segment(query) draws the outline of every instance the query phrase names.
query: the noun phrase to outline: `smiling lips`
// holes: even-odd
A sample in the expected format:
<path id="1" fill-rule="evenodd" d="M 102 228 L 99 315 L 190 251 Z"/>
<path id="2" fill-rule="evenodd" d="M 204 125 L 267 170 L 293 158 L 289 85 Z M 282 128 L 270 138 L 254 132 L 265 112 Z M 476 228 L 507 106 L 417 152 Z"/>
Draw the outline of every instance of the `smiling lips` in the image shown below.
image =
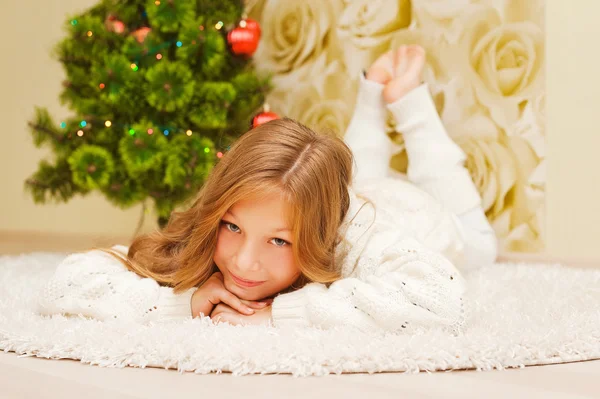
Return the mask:
<path id="1" fill-rule="evenodd" d="M 232 273 L 231 274 L 232 278 L 236 284 L 245 287 L 254 287 L 260 285 L 264 283 L 264 281 L 254 281 L 244 280 L 236 276 Z"/>

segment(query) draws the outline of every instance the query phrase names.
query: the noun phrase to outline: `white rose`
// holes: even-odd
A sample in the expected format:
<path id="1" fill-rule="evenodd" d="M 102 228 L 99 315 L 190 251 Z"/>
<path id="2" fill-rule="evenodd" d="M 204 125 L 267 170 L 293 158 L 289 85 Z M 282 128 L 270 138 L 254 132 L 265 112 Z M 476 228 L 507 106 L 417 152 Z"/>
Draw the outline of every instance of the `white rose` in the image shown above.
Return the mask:
<path id="1" fill-rule="evenodd" d="M 479 101 L 489 109 L 493 120 L 506 130 L 519 118 L 519 104 L 525 100 L 533 99 L 542 92 L 545 57 L 544 52 L 544 37 L 540 28 L 531 22 L 507 23 L 503 24 L 497 11 L 492 8 L 480 8 L 479 11 L 465 17 L 466 25 L 459 43 L 458 51 L 448 52 L 446 61 L 457 68 L 455 75 L 464 76 L 472 84 Z"/>
<path id="2" fill-rule="evenodd" d="M 545 205 L 543 201 L 530 216 L 531 217 L 518 225 L 514 225 L 512 218 L 512 210 L 508 209 L 499 215 L 491 224 L 498 237 L 502 237 L 499 241 L 499 250 L 502 252 L 539 252 L 544 250 L 545 246 Z"/>
<path id="3" fill-rule="evenodd" d="M 520 118 L 510 129 L 513 134 L 522 135 L 534 135 L 538 136 L 542 139 L 544 139 L 546 126 L 545 125 L 546 116 L 545 109 L 545 91 L 542 94 L 522 104 L 523 111 Z"/>
<path id="4" fill-rule="evenodd" d="M 520 137 L 499 134 L 498 139 L 468 135 L 458 137 L 456 141 L 466 154 L 467 158 L 465 165 L 470 172 L 475 185 L 478 189 L 482 198 L 482 206 L 493 226 L 502 244 L 502 249 L 508 249 L 506 242 L 509 236 L 512 241 L 522 239 L 524 232 L 538 231 L 535 236 L 537 241 L 539 234 L 540 226 L 533 223 L 540 220 L 536 217 L 541 206 L 543 206 L 544 192 L 532 184 L 531 177 L 540 163 L 540 159 L 535 153 L 527 141 Z M 483 126 L 491 121 L 482 115 L 477 115 L 462 126 L 467 131 L 478 125 Z M 529 243 L 533 246 L 530 250 L 537 250 L 538 244 Z"/>
<path id="5" fill-rule="evenodd" d="M 546 176 L 546 166 L 545 162 L 546 150 L 545 123 L 545 95 L 541 95 L 535 99 L 527 102 L 525 106 L 521 117 L 511 128 L 508 132 L 511 135 L 518 136 L 526 140 L 541 160 L 539 164 L 530 177 L 530 184 L 541 189 L 545 188 Z"/>
<path id="6" fill-rule="evenodd" d="M 343 58 L 350 75 L 355 76 L 362 70 L 368 68 L 378 56 L 387 50 L 392 34 L 409 26 L 411 19 L 411 0 L 353 0 L 348 3 L 338 20 L 337 29 L 340 44 L 343 48 Z"/>
<path id="7" fill-rule="evenodd" d="M 462 30 L 462 22 L 460 17 L 469 11 L 472 5 L 479 2 L 479 0 L 413 0 L 413 7 L 417 25 L 422 29 L 428 32 L 435 37 L 442 37 L 450 43 L 454 43 L 458 38 Z"/>
<path id="8" fill-rule="evenodd" d="M 262 72 L 281 74 L 297 71 L 310 64 L 326 49 L 335 34 L 334 29 L 336 20 L 343 6 L 341 0 L 306 0 L 300 1 L 278 0 L 268 0 L 262 10 L 260 23 L 262 31 L 260 43 L 254 58 L 257 69 Z"/>
<path id="9" fill-rule="evenodd" d="M 545 25 L 545 4 L 547 0 L 529 0 L 525 1 L 521 0 L 486 0 L 487 2 L 491 2 L 491 4 L 498 3 L 497 7 L 501 10 L 503 18 L 506 22 L 513 22 L 530 21 L 544 29 Z"/>
<path id="10" fill-rule="evenodd" d="M 334 61 L 322 68 L 322 73 L 313 80 L 299 85 L 294 89 L 279 89 L 272 92 L 268 98 L 269 103 L 275 112 L 297 120 L 302 123 L 323 133 L 331 133 L 342 138 L 352 114 L 357 89 L 356 81 L 349 78 L 339 61 Z M 323 58 L 315 63 L 314 69 L 320 69 Z"/>

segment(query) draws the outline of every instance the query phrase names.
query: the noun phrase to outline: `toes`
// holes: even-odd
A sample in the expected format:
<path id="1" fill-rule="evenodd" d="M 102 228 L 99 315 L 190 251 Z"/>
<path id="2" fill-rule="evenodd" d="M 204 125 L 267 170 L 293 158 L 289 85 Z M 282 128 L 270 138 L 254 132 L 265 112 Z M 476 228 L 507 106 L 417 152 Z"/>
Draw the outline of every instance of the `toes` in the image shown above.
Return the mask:
<path id="1" fill-rule="evenodd" d="M 424 48 L 419 45 L 415 44 L 408 46 L 408 52 L 409 56 L 425 56 L 426 53 Z"/>
<path id="2" fill-rule="evenodd" d="M 382 67 L 387 69 L 391 71 L 393 67 L 393 56 L 392 51 L 389 51 L 378 57 L 374 63 L 373 62 L 372 66 L 377 67 Z"/>
<path id="3" fill-rule="evenodd" d="M 406 57 L 408 66 L 406 67 L 405 74 L 408 77 L 414 77 L 419 76 L 418 78 L 420 81 L 420 76 L 426 60 L 426 55 L 425 51 L 421 46 L 417 45 L 409 45 L 406 50 L 407 54 Z"/>
<path id="4" fill-rule="evenodd" d="M 413 69 L 411 68 L 414 64 L 418 64 L 422 68 L 426 58 L 426 52 L 421 46 L 417 45 L 410 45 L 407 49 L 407 58 L 410 65 L 409 69 Z"/>
<path id="5" fill-rule="evenodd" d="M 408 46 L 403 45 L 396 51 L 395 64 L 395 77 L 402 76 L 408 68 L 408 60 L 407 56 Z"/>
<path id="6" fill-rule="evenodd" d="M 408 56 L 408 66 L 406 72 L 407 75 L 415 76 L 416 74 L 420 74 L 425 65 L 426 59 L 425 52 L 417 49 L 413 49 L 412 54 Z"/>

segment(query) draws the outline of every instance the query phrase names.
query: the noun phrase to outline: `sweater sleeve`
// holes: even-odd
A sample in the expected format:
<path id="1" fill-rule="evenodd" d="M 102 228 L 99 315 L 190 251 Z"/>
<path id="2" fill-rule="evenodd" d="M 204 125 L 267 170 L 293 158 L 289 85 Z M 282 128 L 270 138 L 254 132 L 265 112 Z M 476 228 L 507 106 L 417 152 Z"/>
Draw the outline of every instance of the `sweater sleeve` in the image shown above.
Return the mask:
<path id="1" fill-rule="evenodd" d="M 463 295 L 466 290 L 466 282 L 459 272 L 449 260 L 436 252 L 430 251 L 415 240 L 399 240 L 400 236 L 391 230 L 382 235 L 378 235 L 376 246 L 385 246 L 377 258 L 360 259 L 362 271 L 367 271 L 372 267 L 373 273 L 359 273 L 357 277 L 344 278 L 335 282 L 328 288 L 323 284 L 311 283 L 299 290 L 275 297 L 272 306 L 273 325 L 317 326 L 324 328 L 340 325 L 351 325 L 363 331 L 378 329 L 393 331 L 412 331 L 434 327 L 446 327 L 455 333 L 459 331 L 466 319 Z"/>
<path id="2" fill-rule="evenodd" d="M 38 313 L 44 315 L 60 314 L 67 315 L 81 315 L 101 320 L 124 319 L 144 324 L 148 322 L 191 318 L 191 300 L 195 287 L 180 294 L 174 294 L 173 288 L 161 286 L 152 278 L 144 278 L 129 270 L 116 259 L 107 253 L 97 250 L 87 252 L 68 255 L 58 266 L 54 274 L 43 288 L 38 299 Z M 118 245 L 111 248 L 122 253 L 126 253 L 127 247 Z"/>

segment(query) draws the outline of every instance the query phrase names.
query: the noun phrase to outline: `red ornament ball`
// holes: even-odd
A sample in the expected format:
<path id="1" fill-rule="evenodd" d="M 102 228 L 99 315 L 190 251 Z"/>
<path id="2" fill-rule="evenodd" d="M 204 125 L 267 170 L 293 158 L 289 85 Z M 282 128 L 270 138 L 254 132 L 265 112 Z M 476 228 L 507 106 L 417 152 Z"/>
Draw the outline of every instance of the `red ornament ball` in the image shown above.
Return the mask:
<path id="1" fill-rule="evenodd" d="M 113 24 L 113 28 L 114 32 L 120 34 L 124 33 L 125 29 L 125 26 L 123 22 L 121 21 L 114 21 Z"/>
<path id="2" fill-rule="evenodd" d="M 239 55 L 251 56 L 257 49 L 260 38 L 261 31 L 258 22 L 250 19 L 241 20 L 239 26 L 227 33 L 227 41 L 234 54 Z"/>
<path id="3" fill-rule="evenodd" d="M 132 34 L 140 44 L 144 42 L 147 36 L 152 30 L 151 28 L 147 27 L 143 27 L 133 32 L 132 33 Z"/>
<path id="4" fill-rule="evenodd" d="M 254 128 L 258 126 L 268 122 L 272 120 L 279 119 L 279 117 L 276 113 L 272 112 L 261 112 L 254 117 L 252 121 L 252 128 Z"/>
<path id="5" fill-rule="evenodd" d="M 124 23 L 116 18 L 114 15 L 109 15 L 105 21 L 105 26 L 108 31 L 118 33 L 116 34 L 121 34 L 125 32 L 126 28 Z"/>
<path id="6" fill-rule="evenodd" d="M 245 28 L 255 33 L 260 39 L 261 31 L 260 24 L 256 21 L 252 19 L 247 18 L 240 22 L 240 24 L 245 24 Z"/>

